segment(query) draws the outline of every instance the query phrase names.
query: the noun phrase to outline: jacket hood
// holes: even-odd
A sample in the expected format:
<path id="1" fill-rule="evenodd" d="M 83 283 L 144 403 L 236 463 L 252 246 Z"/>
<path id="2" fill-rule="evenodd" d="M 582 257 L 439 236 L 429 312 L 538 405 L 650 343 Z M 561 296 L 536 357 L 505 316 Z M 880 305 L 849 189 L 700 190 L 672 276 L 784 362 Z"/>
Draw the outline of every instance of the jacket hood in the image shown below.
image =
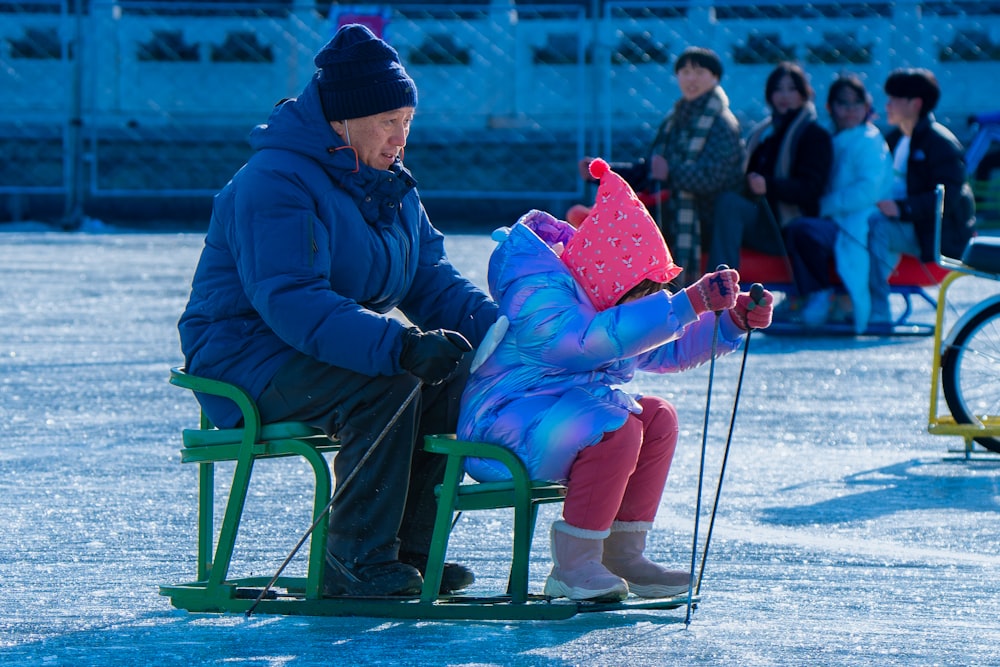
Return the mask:
<path id="1" fill-rule="evenodd" d="M 491 294 L 498 300 L 512 280 L 539 273 L 548 273 L 554 271 L 567 271 L 559 256 L 577 231 L 573 226 L 543 211 L 531 210 L 520 218 L 512 228 L 501 228 L 493 232 L 492 238 L 500 244 L 491 255 L 488 273 L 488 283 Z"/>
<path id="2" fill-rule="evenodd" d="M 416 187 L 416 181 L 398 158 L 389 170 L 375 169 L 359 161 L 356 151 L 338 136 L 325 118 L 319 94 L 317 77 L 313 77 L 299 97 L 284 100 L 275 107 L 266 123 L 257 126 L 251 130 L 249 141 L 251 148 L 258 152 L 271 149 L 295 153 L 319 164 L 336 184 L 349 193 L 358 206 L 367 222 L 388 224 L 394 216 L 394 211 L 378 204 L 386 199 L 399 201 L 410 190 Z"/>
<path id="3" fill-rule="evenodd" d="M 298 97 L 283 100 L 274 107 L 267 122 L 252 128 L 249 139 L 251 148 L 256 151 L 274 148 L 295 152 L 325 164 L 342 164 L 354 169 L 355 159 L 353 155 L 338 155 L 338 153 L 353 154 L 325 119 L 319 97 L 317 80 L 315 76 Z"/>

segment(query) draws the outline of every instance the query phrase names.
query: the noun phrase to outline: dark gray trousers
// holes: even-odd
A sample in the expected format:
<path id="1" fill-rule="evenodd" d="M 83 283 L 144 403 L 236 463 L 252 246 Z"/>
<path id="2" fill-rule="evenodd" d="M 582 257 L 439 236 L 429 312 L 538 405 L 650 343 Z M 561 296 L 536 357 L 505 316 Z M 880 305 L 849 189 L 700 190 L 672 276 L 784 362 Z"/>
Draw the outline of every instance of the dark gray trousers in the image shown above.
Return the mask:
<path id="1" fill-rule="evenodd" d="M 340 495 L 331 512 L 328 549 L 337 559 L 352 566 L 397 560 L 399 550 L 427 554 L 437 505 L 432 492 L 443 476 L 445 457 L 426 453 L 422 446 L 424 434 L 453 433 L 457 425 L 461 394 L 467 381 L 472 354 L 468 353 L 454 378 L 437 386 L 424 386 L 399 419 Z M 322 363 L 298 353 L 280 369 L 258 400 L 263 422 L 304 421 L 338 437 L 343 445 L 334 460 L 334 472 L 338 483 L 348 477 L 419 381 L 410 374 L 372 377 Z"/>
<path id="2" fill-rule="evenodd" d="M 751 201 L 734 192 L 727 191 L 720 194 L 716 200 L 713 218 L 711 240 L 708 250 L 707 272 L 715 271 L 720 264 L 739 269 L 741 247 L 747 247 L 771 255 L 784 255 L 785 251 L 777 222 L 770 218 L 764 208 L 765 203 Z"/>

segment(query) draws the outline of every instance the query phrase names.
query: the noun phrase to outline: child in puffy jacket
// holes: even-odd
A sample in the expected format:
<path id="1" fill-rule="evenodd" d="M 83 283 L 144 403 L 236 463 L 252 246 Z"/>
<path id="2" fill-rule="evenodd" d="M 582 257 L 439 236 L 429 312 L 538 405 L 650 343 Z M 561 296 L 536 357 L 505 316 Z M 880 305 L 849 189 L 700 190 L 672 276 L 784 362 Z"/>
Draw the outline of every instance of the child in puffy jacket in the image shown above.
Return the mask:
<path id="1" fill-rule="evenodd" d="M 545 595 L 581 600 L 619 601 L 631 592 L 640 597 L 668 597 L 687 591 L 690 573 L 666 569 L 644 557 L 647 530 L 652 527 L 677 442 L 678 424 L 675 408 L 661 397 L 631 395 L 620 388 L 639 370 L 660 373 L 683 371 L 709 361 L 718 316 L 717 355 L 738 350 L 748 329 L 770 325 L 772 296 L 768 291 L 758 305 L 739 290 L 738 273 L 730 269 L 710 273 L 673 295 L 664 288 L 679 272 L 654 222 L 629 186 L 600 159 L 591 163 L 591 173 L 601 180 L 595 206 L 578 229 L 539 210 L 528 212 L 512 227 L 493 234 L 499 244 L 490 258 L 488 283 L 502 315 L 479 348 L 463 398 L 458 430 L 459 438 L 500 444 L 516 452 L 534 478 L 567 483 L 563 520 L 553 523 L 551 537 L 554 566 L 545 584 Z M 470 459 L 467 472 L 481 482 L 507 478 L 506 470 L 489 459 Z"/>

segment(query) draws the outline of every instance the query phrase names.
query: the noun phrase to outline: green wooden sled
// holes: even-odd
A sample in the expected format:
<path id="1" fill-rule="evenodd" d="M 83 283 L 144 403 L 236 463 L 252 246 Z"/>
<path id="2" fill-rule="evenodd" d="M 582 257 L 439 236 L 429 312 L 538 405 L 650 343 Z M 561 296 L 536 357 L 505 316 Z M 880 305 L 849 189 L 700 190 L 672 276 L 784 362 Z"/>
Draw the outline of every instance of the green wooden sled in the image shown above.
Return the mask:
<path id="1" fill-rule="evenodd" d="M 411 598 L 323 598 L 322 588 L 327 521 L 319 521 L 309 540 L 306 576 L 280 576 L 262 597 L 271 576 L 229 577 L 229 570 L 255 461 L 274 457 L 301 456 L 311 465 L 315 478 L 313 521 L 319 518 L 329 502 L 333 489 L 331 472 L 325 454 L 336 452 L 340 444 L 307 424 L 291 422 L 262 425 L 256 403 L 243 389 L 227 383 L 189 375 L 182 368 L 173 368 L 169 380 L 175 386 L 232 399 L 243 413 L 243 428 L 217 430 L 202 413 L 200 428 L 182 431 L 181 461 L 199 464 L 196 581 L 159 587 L 175 607 L 193 612 L 246 613 L 323 616 L 361 616 L 423 619 L 516 620 L 559 620 L 584 612 L 675 609 L 687 605 L 687 596 L 653 600 L 631 599 L 618 603 L 573 602 L 529 593 L 528 569 L 532 539 L 539 504 L 563 501 L 566 490 L 561 484 L 531 480 L 523 464 L 512 452 L 500 446 L 458 440 L 452 435 L 427 436 L 424 449 L 448 457 L 443 483 L 437 487 L 438 508 L 422 593 Z M 438 594 L 452 526 L 457 512 L 513 508 L 514 529 L 510 578 L 506 592 L 484 596 Z M 511 471 L 511 481 L 479 484 L 465 480 L 463 461 L 467 456 L 496 459 Z M 235 462 L 233 479 L 217 540 L 214 524 L 215 462 Z"/>

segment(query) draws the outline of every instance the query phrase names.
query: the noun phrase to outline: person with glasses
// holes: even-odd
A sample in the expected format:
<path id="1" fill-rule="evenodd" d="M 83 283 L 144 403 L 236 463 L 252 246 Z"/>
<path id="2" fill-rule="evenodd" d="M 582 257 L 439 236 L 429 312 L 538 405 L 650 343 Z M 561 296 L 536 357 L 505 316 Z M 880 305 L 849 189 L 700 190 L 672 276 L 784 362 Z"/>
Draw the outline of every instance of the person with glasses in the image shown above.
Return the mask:
<path id="1" fill-rule="evenodd" d="M 935 261 L 936 187 L 939 183 L 945 187 L 944 208 L 941 233 L 941 252 L 948 256 L 959 257 L 974 232 L 975 218 L 973 193 L 967 181 L 963 147 L 951 131 L 937 121 L 932 113 L 939 100 L 941 91 L 935 75 L 927 69 L 902 68 L 892 71 L 885 83 L 887 121 L 896 128 L 886 137 L 893 156 L 894 175 L 891 195 L 877 202 L 878 211 L 870 218 L 869 245 L 871 260 L 869 283 L 871 298 L 870 327 L 877 332 L 892 325 L 889 279 L 903 253 L 918 256 L 922 262 Z"/>
<path id="2" fill-rule="evenodd" d="M 827 323 L 835 302 L 834 280 L 839 277 L 849 295 L 855 333 L 862 333 L 866 329 L 870 310 L 868 234 L 868 219 L 875 210 L 876 201 L 887 195 L 892 180 L 892 166 L 889 148 L 879 129 L 871 122 L 872 108 L 871 98 L 860 79 L 853 75 L 843 75 L 831 84 L 827 99 L 827 110 L 833 122 L 833 160 L 829 186 L 820 201 L 820 216 L 795 218 L 784 228 L 784 239 L 798 292 L 803 304 L 795 319 L 808 327 L 820 327 Z"/>

